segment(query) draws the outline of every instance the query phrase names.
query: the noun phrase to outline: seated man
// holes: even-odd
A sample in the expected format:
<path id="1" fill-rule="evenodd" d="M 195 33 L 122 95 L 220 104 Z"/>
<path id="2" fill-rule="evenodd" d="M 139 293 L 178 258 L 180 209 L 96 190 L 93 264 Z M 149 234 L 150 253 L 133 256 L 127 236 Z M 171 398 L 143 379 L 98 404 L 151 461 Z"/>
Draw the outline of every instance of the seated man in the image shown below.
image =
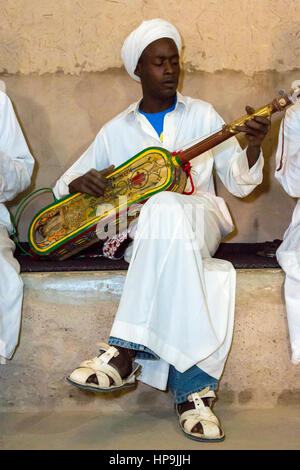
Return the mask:
<path id="1" fill-rule="evenodd" d="M 292 361 L 295 365 L 300 363 L 300 201 L 298 200 L 293 214 L 291 223 L 284 235 L 282 243 L 277 251 L 277 257 L 278 261 L 286 275 L 284 289 L 288 323 L 292 354 Z M 276 156 L 276 169 L 275 176 L 287 193 L 292 197 L 300 198 L 300 104 L 296 104 L 287 110 L 284 118 L 281 123 L 278 145 Z"/>
<path id="2" fill-rule="evenodd" d="M 20 269 L 18 262 L 13 255 L 15 247 L 13 241 L 9 238 L 12 228 L 9 213 L 4 203 L 13 199 L 16 195 L 24 190 L 29 186 L 34 164 L 34 160 L 30 153 L 19 125 L 16 118 L 12 105 L 6 94 L 0 91 L 0 355 L 1 363 L 5 364 L 5 359 L 11 359 L 18 342 L 21 317 L 21 312 L 23 293 L 23 284 L 19 275 Z"/>
<path id="3" fill-rule="evenodd" d="M 258 117 L 243 127 L 249 142 L 248 150 L 242 151 L 235 137 L 191 161 L 195 191 L 190 195 L 167 192 L 157 193 L 145 203 L 140 213 L 132 247 L 127 248 L 125 259 L 131 259 L 120 303 L 107 345 L 102 346 L 98 357 L 81 364 L 68 379 L 71 383 L 84 389 L 102 392 L 133 385 L 138 364 L 143 366 L 139 380 L 163 391 L 168 387 L 173 392 L 182 431 L 189 437 L 198 440 L 223 440 L 224 434 L 218 420 L 210 409 L 232 340 L 235 288 L 235 271 L 230 263 L 212 258 L 222 238 L 233 230 L 232 221 L 224 201 L 215 196 L 212 172 L 213 166 L 228 189 L 237 196 L 245 197 L 262 181 L 263 158 L 260 154 L 260 145 L 268 129 L 269 120 Z M 104 126 L 90 147 L 74 165 L 59 179 L 55 187 L 56 196 L 61 197 L 71 192 L 84 192 L 94 195 L 102 195 L 105 187 L 105 176 L 113 169 L 109 165 L 118 166 L 147 147 L 161 146 L 171 151 L 181 149 L 189 142 L 216 131 L 223 125 L 223 121 L 210 104 L 177 93 L 180 65 L 181 38 L 176 28 L 164 20 L 157 19 L 143 22 L 124 42 L 122 56 L 126 69 L 132 78 L 141 82 L 143 97 Z"/>

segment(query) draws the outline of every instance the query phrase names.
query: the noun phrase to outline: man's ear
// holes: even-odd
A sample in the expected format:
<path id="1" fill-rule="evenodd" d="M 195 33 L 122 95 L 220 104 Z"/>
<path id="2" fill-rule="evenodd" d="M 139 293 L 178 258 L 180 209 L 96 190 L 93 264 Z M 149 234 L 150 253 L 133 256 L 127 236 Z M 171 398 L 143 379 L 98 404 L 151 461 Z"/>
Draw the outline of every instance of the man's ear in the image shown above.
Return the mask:
<path id="1" fill-rule="evenodd" d="M 141 75 L 141 61 L 139 60 L 134 72 L 134 74 L 138 76 L 140 79 Z"/>

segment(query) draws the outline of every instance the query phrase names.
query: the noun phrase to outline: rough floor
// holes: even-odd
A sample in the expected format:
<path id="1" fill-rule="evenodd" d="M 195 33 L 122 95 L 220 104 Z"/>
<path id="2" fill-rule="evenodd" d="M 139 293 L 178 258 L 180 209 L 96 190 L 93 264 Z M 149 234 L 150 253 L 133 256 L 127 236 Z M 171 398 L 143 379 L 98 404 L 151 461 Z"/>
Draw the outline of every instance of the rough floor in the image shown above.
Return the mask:
<path id="1" fill-rule="evenodd" d="M 275 409 L 253 410 L 237 410 L 231 411 L 224 409 L 216 410 L 226 432 L 226 438 L 224 442 L 217 444 L 206 444 L 195 442 L 185 437 L 180 431 L 175 414 L 167 410 L 160 410 L 156 408 L 152 411 L 147 411 L 136 414 L 124 413 L 120 414 L 114 413 L 110 414 L 100 411 L 96 413 L 88 412 L 69 412 L 19 413 L 9 412 L 0 414 L 0 449 L 43 449 L 126 450 L 130 449 L 141 450 L 151 449 L 180 450 L 244 450 L 248 449 L 281 450 L 300 450 L 300 407 L 276 407 Z"/>

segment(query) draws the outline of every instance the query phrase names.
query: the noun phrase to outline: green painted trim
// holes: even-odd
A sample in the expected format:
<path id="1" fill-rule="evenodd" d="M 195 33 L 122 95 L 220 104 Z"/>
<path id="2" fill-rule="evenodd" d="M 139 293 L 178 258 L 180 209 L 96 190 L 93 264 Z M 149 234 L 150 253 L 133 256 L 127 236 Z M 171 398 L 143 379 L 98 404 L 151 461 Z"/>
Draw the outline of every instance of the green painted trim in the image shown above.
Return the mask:
<path id="1" fill-rule="evenodd" d="M 55 209 L 55 206 L 60 205 L 64 200 L 75 198 L 79 193 L 74 194 L 63 197 L 55 203 L 53 203 L 40 210 L 31 223 L 28 232 L 28 241 L 31 248 L 34 252 L 40 255 L 45 255 L 49 254 L 63 245 L 64 245 L 71 239 L 78 236 L 87 231 L 92 227 L 98 224 L 103 216 L 96 219 L 92 221 L 82 229 L 74 232 L 59 242 L 54 243 L 54 244 L 46 249 L 42 250 L 40 249 L 34 244 L 33 237 L 31 237 L 32 228 L 40 214 L 47 211 L 51 209 Z M 171 160 L 172 156 L 170 152 L 160 147 L 148 147 L 118 167 L 114 171 L 110 176 L 112 176 L 121 169 L 125 170 L 126 166 L 127 166 L 140 156 L 148 151 L 158 151 L 164 155 Z M 148 193 L 137 200 L 130 202 L 132 203 L 127 204 L 127 208 L 134 204 L 137 204 L 154 195 L 165 190 L 170 186 L 170 182 L 174 177 L 174 168 L 175 167 L 171 166 L 171 176 L 168 182 L 158 190 Z"/>
<path id="2" fill-rule="evenodd" d="M 171 153 L 167 150 L 161 147 L 150 147 L 143 149 L 143 150 L 128 160 L 127 160 L 122 164 L 118 166 L 110 176 L 113 176 L 119 169 L 124 168 L 134 160 L 142 154 L 147 152 L 148 151 L 152 150 L 156 150 L 161 152 L 165 154 L 166 156 L 170 158 L 172 157 Z"/>
<path id="3" fill-rule="evenodd" d="M 176 154 L 175 157 L 175 159 L 179 166 L 183 165 L 182 164 L 182 163 L 179 157 L 179 154 Z"/>

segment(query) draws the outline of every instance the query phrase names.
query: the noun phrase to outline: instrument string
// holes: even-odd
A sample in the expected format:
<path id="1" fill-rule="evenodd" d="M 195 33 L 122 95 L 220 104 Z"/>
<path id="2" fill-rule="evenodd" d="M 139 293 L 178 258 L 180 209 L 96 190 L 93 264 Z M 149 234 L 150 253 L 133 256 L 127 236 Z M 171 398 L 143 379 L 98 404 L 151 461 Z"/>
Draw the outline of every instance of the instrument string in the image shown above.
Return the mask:
<path id="1" fill-rule="evenodd" d="M 208 133 L 194 139 L 190 140 L 175 150 L 175 151 L 179 152 L 180 151 L 184 151 L 188 149 L 190 147 L 197 144 L 204 140 L 214 137 L 216 133 L 220 132 L 222 129 L 222 127 L 219 128 L 212 132 L 214 133 Z"/>

